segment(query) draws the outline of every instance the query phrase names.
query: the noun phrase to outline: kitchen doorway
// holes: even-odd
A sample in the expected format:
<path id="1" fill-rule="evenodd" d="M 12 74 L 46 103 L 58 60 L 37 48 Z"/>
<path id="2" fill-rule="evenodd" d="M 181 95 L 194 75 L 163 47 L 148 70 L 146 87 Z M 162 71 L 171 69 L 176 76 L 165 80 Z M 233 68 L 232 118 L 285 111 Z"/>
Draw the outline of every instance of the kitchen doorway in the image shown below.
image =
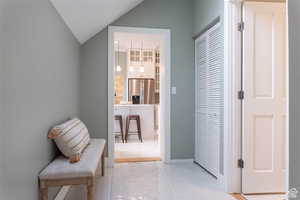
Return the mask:
<path id="1" fill-rule="evenodd" d="M 167 162 L 170 160 L 170 64 L 170 31 L 165 29 L 132 28 L 128 27 L 119 27 L 111 26 L 109 29 L 109 40 L 108 89 L 108 135 L 109 165 L 113 166 L 114 162 L 134 162 L 157 161 L 161 160 Z"/>

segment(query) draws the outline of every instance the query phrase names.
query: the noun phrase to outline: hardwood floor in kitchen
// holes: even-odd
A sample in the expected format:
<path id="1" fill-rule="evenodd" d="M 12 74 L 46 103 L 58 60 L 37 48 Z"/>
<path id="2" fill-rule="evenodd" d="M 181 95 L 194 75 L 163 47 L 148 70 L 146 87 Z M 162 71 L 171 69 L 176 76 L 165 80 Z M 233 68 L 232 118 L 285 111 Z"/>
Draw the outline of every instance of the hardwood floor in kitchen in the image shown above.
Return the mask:
<path id="1" fill-rule="evenodd" d="M 138 139 L 134 138 L 132 138 L 127 142 L 129 143 L 123 143 L 119 140 L 115 145 L 115 162 L 136 162 L 155 161 L 159 161 L 161 160 L 160 153 L 160 149 L 159 144 L 157 139 L 146 139 L 141 143 Z"/>

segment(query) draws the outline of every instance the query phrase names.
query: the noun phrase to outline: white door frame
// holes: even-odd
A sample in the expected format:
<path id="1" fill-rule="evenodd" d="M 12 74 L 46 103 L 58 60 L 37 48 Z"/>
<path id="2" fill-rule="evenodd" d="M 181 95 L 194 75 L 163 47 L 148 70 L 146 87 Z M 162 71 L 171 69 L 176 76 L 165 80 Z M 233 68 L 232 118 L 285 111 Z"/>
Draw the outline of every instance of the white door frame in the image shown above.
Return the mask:
<path id="1" fill-rule="evenodd" d="M 225 148 L 224 152 L 225 168 L 225 191 L 228 193 L 242 193 L 242 178 L 241 169 L 238 168 L 237 164 L 237 160 L 241 158 L 242 141 L 241 130 L 241 101 L 236 97 L 241 87 L 241 60 L 242 51 L 241 34 L 237 28 L 242 16 L 242 8 L 243 0 L 224 0 L 224 54 L 224 79 L 225 83 L 224 88 L 224 105 L 225 103 L 224 112 L 224 128 Z M 286 79 L 287 91 L 287 122 L 286 139 L 287 143 L 286 148 L 286 164 L 287 168 L 286 185 L 286 191 L 289 191 L 289 75 L 288 28 L 288 9 L 287 10 L 286 15 L 287 25 L 286 30 L 287 38 L 286 36 L 287 54 L 287 75 Z M 288 0 L 287 0 L 286 7 L 288 8 Z"/>
<path id="2" fill-rule="evenodd" d="M 241 17 L 241 12 L 242 0 L 224 0 L 224 65 L 224 148 L 224 171 L 225 169 L 224 178 L 225 182 L 224 186 L 227 193 L 241 193 L 241 170 L 237 166 L 237 160 L 241 158 L 241 137 L 240 133 L 241 127 L 240 119 L 241 107 L 241 102 L 237 98 L 237 94 L 241 86 L 241 34 L 237 29 L 237 25 L 240 21 Z"/>
<path id="3" fill-rule="evenodd" d="M 114 57 L 114 33 L 117 32 L 138 33 L 143 34 L 152 34 L 161 35 L 163 39 L 163 57 L 161 60 L 162 64 L 161 75 L 161 87 L 160 91 L 161 95 L 160 100 L 161 103 L 160 116 L 162 116 L 160 122 L 160 127 L 161 137 L 160 141 L 162 160 L 167 163 L 169 163 L 171 159 L 171 128 L 170 121 L 171 99 L 171 94 L 170 90 L 171 82 L 171 31 L 168 29 L 163 29 L 143 28 L 133 27 L 113 26 L 109 26 L 108 29 L 108 166 L 113 168 L 114 162 L 114 137 L 112 133 L 113 131 L 113 114 L 114 106 L 113 102 L 114 98 L 114 66 L 115 62 Z"/>

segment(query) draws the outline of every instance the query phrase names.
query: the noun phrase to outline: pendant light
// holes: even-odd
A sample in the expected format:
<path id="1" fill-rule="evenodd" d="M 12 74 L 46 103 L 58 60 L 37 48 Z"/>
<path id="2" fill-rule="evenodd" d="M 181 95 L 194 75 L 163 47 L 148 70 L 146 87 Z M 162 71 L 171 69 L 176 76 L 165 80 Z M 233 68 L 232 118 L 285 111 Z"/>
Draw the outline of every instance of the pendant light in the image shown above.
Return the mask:
<path id="1" fill-rule="evenodd" d="M 131 44 L 130 53 L 130 57 L 129 61 L 130 59 L 129 67 L 129 71 L 132 72 L 134 71 L 134 67 L 132 65 L 131 54 L 133 50 L 133 43 L 131 39 Z"/>
<path id="2" fill-rule="evenodd" d="M 141 61 L 140 72 L 143 73 L 145 72 L 145 69 L 143 65 L 143 40 L 141 43 L 141 57 L 140 55 Z"/>
<path id="3" fill-rule="evenodd" d="M 119 60 L 120 52 L 120 50 L 119 45 L 120 47 L 120 43 L 118 40 L 118 48 L 117 61 L 116 71 L 119 72 L 123 71 L 122 70 L 121 66 L 120 66 L 119 62 L 120 58 Z"/>

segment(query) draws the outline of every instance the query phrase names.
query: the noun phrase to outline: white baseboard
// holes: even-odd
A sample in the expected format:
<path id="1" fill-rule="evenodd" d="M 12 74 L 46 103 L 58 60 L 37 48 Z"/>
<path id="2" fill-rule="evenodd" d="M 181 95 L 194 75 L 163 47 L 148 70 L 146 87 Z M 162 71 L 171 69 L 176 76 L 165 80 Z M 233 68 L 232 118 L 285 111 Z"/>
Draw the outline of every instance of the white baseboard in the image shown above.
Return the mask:
<path id="1" fill-rule="evenodd" d="M 71 188 L 71 186 L 63 186 L 58 193 L 54 199 L 55 200 L 64 200 Z"/>
<path id="2" fill-rule="evenodd" d="M 171 159 L 169 163 L 172 163 L 170 164 L 175 163 L 193 163 L 194 161 L 194 159 L 172 159 L 172 161 Z"/>
<path id="3" fill-rule="evenodd" d="M 164 163 L 170 164 L 175 163 L 193 163 L 194 161 L 194 159 L 173 159 L 171 160 L 170 160 Z M 105 162 L 106 168 L 111 168 L 114 166 L 110 166 L 108 160 L 109 160 L 108 157 L 105 157 Z"/>

